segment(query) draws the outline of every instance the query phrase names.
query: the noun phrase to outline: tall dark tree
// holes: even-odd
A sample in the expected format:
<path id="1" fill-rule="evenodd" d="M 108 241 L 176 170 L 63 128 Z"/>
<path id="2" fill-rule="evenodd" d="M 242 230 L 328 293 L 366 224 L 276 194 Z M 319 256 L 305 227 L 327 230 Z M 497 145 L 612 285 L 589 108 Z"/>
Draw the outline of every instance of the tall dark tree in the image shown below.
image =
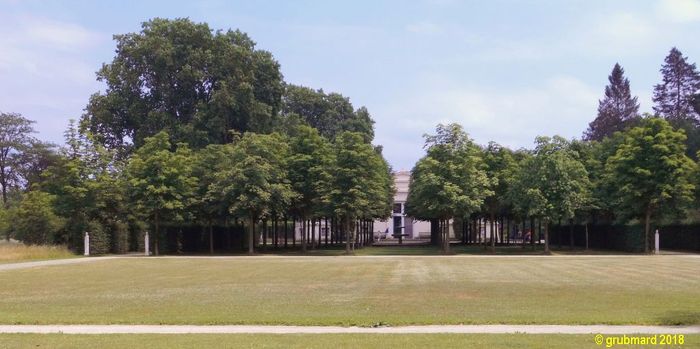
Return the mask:
<path id="1" fill-rule="evenodd" d="M 678 49 L 673 47 L 665 59 L 660 71 L 662 74 L 662 82 L 654 87 L 654 93 L 653 100 L 655 104 L 653 108 L 656 113 L 670 121 L 692 120 L 698 122 L 698 116 L 693 107 L 693 98 L 700 88 L 700 75 L 697 70 L 695 65 L 688 62 L 687 57 L 684 57 Z"/>
<path id="2" fill-rule="evenodd" d="M 594 140 L 599 141 L 613 134 L 614 132 L 621 131 L 632 122 L 639 118 L 638 112 L 639 106 L 636 96 L 632 97 L 630 90 L 630 84 L 628 79 L 624 77 L 624 70 L 617 62 L 608 78 L 610 84 L 605 87 L 605 94 L 603 99 L 599 100 L 598 114 L 595 120 L 589 124 L 589 128 L 585 133 L 584 138 L 588 140 Z"/>
<path id="3" fill-rule="evenodd" d="M 32 126 L 33 122 L 16 113 L 0 113 L 0 183 L 3 205 L 7 206 L 8 198 L 8 192 L 12 186 L 19 186 L 21 182 L 20 178 L 22 154 L 34 143 L 34 139 L 31 135 L 34 131 Z"/>
<path id="4" fill-rule="evenodd" d="M 332 141 L 340 133 L 346 131 L 362 133 L 364 139 L 368 144 L 374 138 L 373 121 L 368 111 L 364 106 L 355 110 L 349 99 L 338 93 L 325 93 L 322 89 L 316 90 L 306 87 L 287 84 L 283 98 L 282 113 L 284 119 L 299 120 L 317 129 L 322 136 Z"/>
<path id="5" fill-rule="evenodd" d="M 156 19 L 143 23 L 141 32 L 114 36 L 117 45 L 115 58 L 99 70 L 96 77 L 107 85 L 106 91 L 91 96 L 81 125 L 97 136 L 97 140 L 109 148 L 129 150 L 132 141 L 136 147 L 143 145 L 145 139 L 165 129 L 174 143 L 185 142 L 196 149 L 212 143 L 225 143 L 231 140 L 230 130 L 261 132 L 269 132 L 279 111 L 283 89 L 280 67 L 269 52 L 256 49 L 255 44 L 244 32 L 230 30 L 213 32 L 206 23 L 195 23 L 187 19 Z"/>

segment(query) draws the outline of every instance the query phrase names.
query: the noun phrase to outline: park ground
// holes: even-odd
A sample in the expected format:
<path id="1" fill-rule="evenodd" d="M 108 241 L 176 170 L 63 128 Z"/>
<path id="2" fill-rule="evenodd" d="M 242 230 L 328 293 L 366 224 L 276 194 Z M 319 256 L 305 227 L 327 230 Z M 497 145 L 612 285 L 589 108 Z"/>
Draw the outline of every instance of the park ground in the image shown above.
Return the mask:
<path id="1" fill-rule="evenodd" d="M 483 256 L 479 255 L 431 256 L 411 255 L 406 256 L 302 256 L 290 255 L 242 257 L 120 257 L 89 262 L 0 271 L 0 324 L 213 324 L 387 326 L 442 324 L 537 324 L 700 325 L 700 255 L 561 255 L 555 256 L 521 255 Z M 451 347 L 535 348 L 542 347 L 578 348 L 595 347 L 592 335 L 447 335 L 299 335 L 103 335 L 1 334 L 0 347 L 85 347 L 133 347 L 147 343 L 149 347 L 198 347 L 203 346 L 288 347 Z M 699 335 L 689 335 L 683 348 L 700 347 Z"/>

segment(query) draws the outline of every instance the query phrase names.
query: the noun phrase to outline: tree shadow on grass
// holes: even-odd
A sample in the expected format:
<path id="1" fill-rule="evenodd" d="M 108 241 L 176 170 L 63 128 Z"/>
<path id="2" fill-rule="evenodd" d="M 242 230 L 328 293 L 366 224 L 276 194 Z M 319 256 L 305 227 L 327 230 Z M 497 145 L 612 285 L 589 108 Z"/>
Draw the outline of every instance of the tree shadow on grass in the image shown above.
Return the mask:
<path id="1" fill-rule="evenodd" d="M 663 316 L 658 319 L 659 323 L 663 325 L 679 326 L 684 325 L 700 325 L 700 312 L 686 311 L 675 311 L 667 313 Z"/>

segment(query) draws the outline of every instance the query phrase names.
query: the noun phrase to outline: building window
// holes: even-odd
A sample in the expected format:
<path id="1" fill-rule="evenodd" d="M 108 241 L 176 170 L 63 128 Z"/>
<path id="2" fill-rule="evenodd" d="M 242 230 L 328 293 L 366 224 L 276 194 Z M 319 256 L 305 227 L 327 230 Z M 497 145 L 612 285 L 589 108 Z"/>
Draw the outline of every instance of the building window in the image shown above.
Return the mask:
<path id="1" fill-rule="evenodd" d="M 393 208 L 393 213 L 400 214 L 404 213 L 403 212 L 403 204 L 401 203 L 394 203 Z"/>

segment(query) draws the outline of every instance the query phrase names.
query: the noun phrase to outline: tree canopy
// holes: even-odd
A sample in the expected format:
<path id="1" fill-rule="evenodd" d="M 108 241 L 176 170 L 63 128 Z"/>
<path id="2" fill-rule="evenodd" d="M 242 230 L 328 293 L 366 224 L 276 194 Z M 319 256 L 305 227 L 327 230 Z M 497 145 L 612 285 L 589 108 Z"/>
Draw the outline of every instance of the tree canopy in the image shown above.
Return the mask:
<path id="1" fill-rule="evenodd" d="M 269 52 L 256 49 L 255 44 L 246 34 L 238 30 L 212 31 L 206 23 L 195 23 L 188 19 L 166 19 L 156 18 L 143 23 L 141 32 L 116 35 L 117 47 L 113 61 L 102 66 L 97 79 L 107 84 L 106 92 L 95 94 L 91 97 L 82 120 L 82 127 L 94 134 L 99 142 L 111 149 L 128 150 L 132 142 L 135 148 L 145 144 L 145 139 L 163 130 L 167 131 L 174 143 L 185 142 L 197 148 L 213 143 L 225 143 L 231 140 L 231 131 L 271 132 L 281 105 L 281 96 L 283 92 L 282 76 L 279 65 Z"/>
<path id="2" fill-rule="evenodd" d="M 673 129 L 669 123 L 660 118 L 649 118 L 644 120 L 640 126 L 632 129 L 626 133 L 614 155 L 609 158 L 605 165 L 605 179 L 614 190 L 615 204 L 621 214 L 645 220 L 645 251 L 649 250 L 650 225 L 652 217 L 671 207 L 675 208 L 691 202 L 694 188 L 689 176 L 694 172 L 696 166 L 690 158 L 685 155 L 685 133 Z"/>

